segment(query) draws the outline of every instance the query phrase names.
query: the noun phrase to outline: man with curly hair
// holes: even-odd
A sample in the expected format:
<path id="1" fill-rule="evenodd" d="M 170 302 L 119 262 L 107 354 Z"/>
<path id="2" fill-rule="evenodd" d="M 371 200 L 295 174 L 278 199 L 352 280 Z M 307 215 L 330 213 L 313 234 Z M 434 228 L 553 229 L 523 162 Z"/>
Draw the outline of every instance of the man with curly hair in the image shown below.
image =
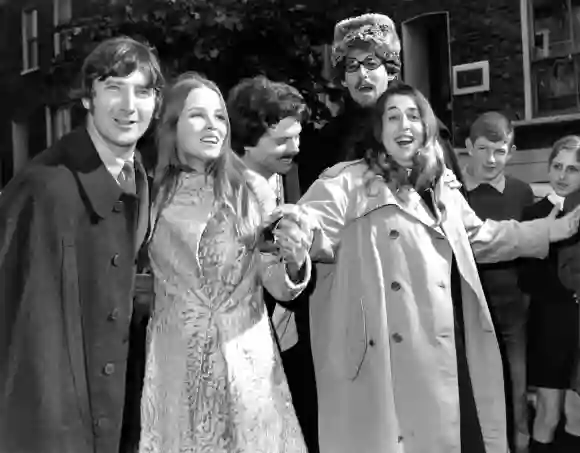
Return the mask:
<path id="1" fill-rule="evenodd" d="M 230 90 L 226 107 L 230 118 L 232 148 L 242 159 L 248 167 L 248 178 L 266 214 L 272 212 L 278 204 L 285 202 L 296 203 L 300 195 L 297 181 L 295 160 L 300 150 L 300 135 L 302 127 L 308 116 L 308 110 L 304 99 L 297 89 L 285 83 L 272 81 L 262 75 L 243 80 Z M 284 307 L 265 292 L 265 298 L 275 331 L 295 408 L 310 453 L 317 453 L 317 413 L 315 384 L 309 337 L 308 305 L 305 297 L 301 297 Z"/>

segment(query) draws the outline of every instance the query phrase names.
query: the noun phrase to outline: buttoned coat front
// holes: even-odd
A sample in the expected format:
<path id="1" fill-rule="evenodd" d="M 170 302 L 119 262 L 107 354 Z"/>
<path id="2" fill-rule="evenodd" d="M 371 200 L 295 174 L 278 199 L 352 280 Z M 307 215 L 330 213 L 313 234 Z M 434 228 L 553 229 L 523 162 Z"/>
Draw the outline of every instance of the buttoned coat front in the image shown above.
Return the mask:
<path id="1" fill-rule="evenodd" d="M 501 359 L 495 334 L 476 268 L 476 261 L 487 262 L 512 259 L 521 255 L 542 257 L 548 253 L 548 222 L 543 219 L 528 223 L 481 221 L 467 205 L 452 174 L 446 172 L 433 191 L 435 215 L 431 213 L 414 189 L 391 190 L 383 180 L 373 175 L 363 161 L 338 164 L 324 173 L 299 202 L 318 220 L 320 227 L 311 254 L 314 260 L 328 263 L 318 265 L 317 286 L 310 302 L 312 347 L 319 400 L 320 453 L 460 453 L 459 404 L 451 283 L 451 268 L 454 255 L 460 276 L 467 359 L 487 453 L 507 453 L 504 390 Z"/>
<path id="2" fill-rule="evenodd" d="M 6 453 L 117 453 L 137 444 L 139 432 L 140 368 L 145 364 L 133 360 L 131 331 L 133 314 L 132 297 L 136 250 L 144 238 L 148 223 L 148 190 L 143 168 L 136 161 L 138 197 L 125 195 L 101 161 L 85 128 L 70 133 L 38 156 L 10 182 L 0 197 L 0 452 Z"/>

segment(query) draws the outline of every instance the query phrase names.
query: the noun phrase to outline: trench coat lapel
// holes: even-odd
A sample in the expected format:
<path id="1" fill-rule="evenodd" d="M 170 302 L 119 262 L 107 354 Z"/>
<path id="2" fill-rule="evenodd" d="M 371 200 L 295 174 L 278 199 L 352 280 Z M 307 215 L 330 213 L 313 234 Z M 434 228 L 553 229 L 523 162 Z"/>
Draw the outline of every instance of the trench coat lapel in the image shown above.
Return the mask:
<path id="1" fill-rule="evenodd" d="M 355 218 L 361 217 L 375 210 L 389 205 L 395 206 L 409 216 L 413 218 L 440 235 L 444 235 L 440 226 L 441 214 L 436 202 L 435 205 L 436 217 L 432 216 L 425 205 L 420 196 L 415 190 L 404 188 L 396 192 L 392 189 L 390 185 L 384 183 L 380 178 L 368 182 L 365 203 L 357 203 Z"/>

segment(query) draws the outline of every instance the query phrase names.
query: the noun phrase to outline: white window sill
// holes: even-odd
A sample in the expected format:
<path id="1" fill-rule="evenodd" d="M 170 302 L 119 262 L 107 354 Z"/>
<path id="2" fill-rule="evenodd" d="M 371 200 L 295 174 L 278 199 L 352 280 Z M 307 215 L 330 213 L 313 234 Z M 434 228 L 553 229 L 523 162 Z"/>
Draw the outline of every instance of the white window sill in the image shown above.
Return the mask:
<path id="1" fill-rule="evenodd" d="M 518 126 L 538 125 L 572 121 L 580 120 L 580 113 L 574 113 L 570 114 L 566 114 L 549 116 L 533 118 L 528 120 L 523 120 L 513 121 L 513 125 L 517 127 Z"/>
<path id="2" fill-rule="evenodd" d="M 21 71 L 20 75 L 25 75 L 30 73 L 38 71 L 40 69 L 37 65 L 37 67 L 26 69 Z"/>

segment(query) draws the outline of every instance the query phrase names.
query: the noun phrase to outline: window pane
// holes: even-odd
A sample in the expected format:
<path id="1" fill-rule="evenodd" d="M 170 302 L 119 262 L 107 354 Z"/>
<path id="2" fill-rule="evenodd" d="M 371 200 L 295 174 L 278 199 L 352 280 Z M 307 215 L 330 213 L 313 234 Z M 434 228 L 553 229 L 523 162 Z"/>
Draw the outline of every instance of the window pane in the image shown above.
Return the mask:
<path id="1" fill-rule="evenodd" d="M 537 108 L 538 113 L 566 113 L 572 111 L 577 111 L 578 107 L 577 68 L 578 64 L 577 59 L 552 59 L 535 62 L 532 67 L 534 73 L 536 94 Z"/>
<path id="2" fill-rule="evenodd" d="M 38 44 L 36 39 L 33 39 L 28 41 L 28 58 L 29 68 L 34 68 L 38 67 Z"/>
<path id="3" fill-rule="evenodd" d="M 61 24 L 67 22 L 71 19 L 71 0 L 56 0 L 55 8 L 57 12 L 56 23 Z"/>
<path id="4" fill-rule="evenodd" d="M 571 34 L 572 15 L 569 8 L 569 0 L 532 0 L 533 5 L 534 53 L 534 58 L 537 59 L 568 55 L 573 52 L 575 48 L 573 38 Z"/>
<path id="5" fill-rule="evenodd" d="M 27 40 L 31 38 L 33 35 L 32 36 L 33 28 L 33 18 L 32 13 L 33 12 L 29 11 L 25 13 L 24 20 L 24 29 L 25 37 Z"/>
<path id="6" fill-rule="evenodd" d="M 571 8 L 572 12 L 571 16 L 573 32 L 573 39 L 576 51 L 580 51 L 580 0 L 571 0 Z"/>

